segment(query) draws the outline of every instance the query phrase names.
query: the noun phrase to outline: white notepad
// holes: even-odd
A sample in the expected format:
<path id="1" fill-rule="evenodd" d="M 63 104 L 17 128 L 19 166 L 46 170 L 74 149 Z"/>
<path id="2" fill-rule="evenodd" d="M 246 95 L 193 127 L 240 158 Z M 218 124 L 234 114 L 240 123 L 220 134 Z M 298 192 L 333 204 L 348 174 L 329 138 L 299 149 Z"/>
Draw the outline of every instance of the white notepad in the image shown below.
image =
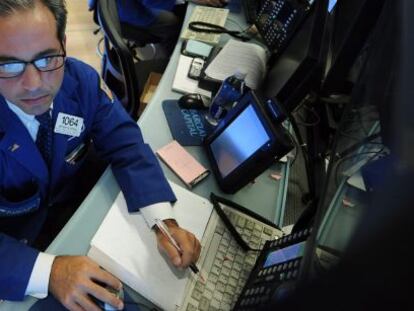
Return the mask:
<path id="1" fill-rule="evenodd" d="M 267 61 L 269 56 L 265 49 L 257 44 L 238 41 L 233 39 L 230 39 L 208 66 L 205 71 L 206 75 L 214 79 L 222 81 L 233 74 L 237 71 L 246 73 L 246 77 L 245 80 L 247 85 L 254 90 L 258 89 L 267 72 Z"/>
<path id="2" fill-rule="evenodd" d="M 193 277 L 189 270 L 180 271 L 169 264 L 168 260 L 161 255 L 158 249 L 155 234 L 148 226 L 141 213 L 129 214 L 127 210 L 125 199 L 121 191 L 92 240 L 88 255 L 104 268 L 113 274 L 126 284 L 164 310 L 175 310 L 176 305 L 180 305 L 184 295 L 185 286 L 189 277 Z M 174 205 L 174 215 L 180 226 L 192 232 L 197 238 L 201 240 L 212 211 L 212 206 L 209 201 L 177 185 L 170 183 L 178 200 Z"/>

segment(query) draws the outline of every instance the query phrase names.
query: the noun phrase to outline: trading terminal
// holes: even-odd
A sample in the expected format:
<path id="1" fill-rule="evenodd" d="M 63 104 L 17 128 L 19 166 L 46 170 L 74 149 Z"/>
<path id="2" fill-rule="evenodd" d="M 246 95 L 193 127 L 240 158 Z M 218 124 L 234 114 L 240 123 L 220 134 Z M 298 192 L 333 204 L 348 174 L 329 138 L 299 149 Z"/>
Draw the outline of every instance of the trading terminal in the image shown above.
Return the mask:
<path id="1" fill-rule="evenodd" d="M 209 202 L 211 210 L 200 236 L 204 250 L 197 264 L 203 274 L 204 282 L 187 275 L 189 282 L 158 294 L 139 290 L 133 272 L 113 269 L 90 251 L 92 245 L 99 249 L 96 235 L 120 191 L 110 169 L 106 170 L 76 212 L 45 251 L 55 254 L 88 254 L 124 283 L 125 310 L 260 310 L 349 309 L 368 310 L 385 306 L 395 309 L 408 305 L 408 286 L 412 256 L 408 249 L 413 227 L 409 203 L 413 197 L 409 188 L 413 170 L 411 104 L 414 66 L 413 19 L 414 5 L 409 0 L 231 0 L 222 8 L 203 7 L 188 1 L 181 35 L 170 58 L 158 58 L 158 45 L 141 41 L 138 45 L 122 35 L 114 1 L 97 0 L 92 19 L 100 28 L 102 60 L 102 77 L 141 128 L 145 140 L 158 155 L 166 178 L 177 186 L 178 199 Z M 226 59 L 245 74 L 245 86 L 240 97 L 223 106 L 225 111 L 216 124 L 209 123 L 210 107 L 222 92 L 223 78 L 212 77 L 214 61 L 218 62 L 229 48 L 230 40 L 235 40 L 250 52 L 253 43 L 263 55 L 265 71 L 256 86 L 249 81 L 250 75 L 258 69 L 244 68 L 235 60 Z M 26 298 L 23 302 L 2 301 L 0 310 L 65 310 L 50 294 L 47 299 Z M 160 151 L 174 140 L 187 154 L 184 166 L 193 165 L 188 173 L 195 176 L 182 176 L 179 170 Z M 155 71 L 162 75 L 150 99 L 143 101 L 149 91 Z M 157 297 L 166 295 L 176 300 L 164 302 Z M 182 106 L 186 95 L 193 94 L 186 106 Z M 175 87 L 178 79 L 186 90 Z"/>

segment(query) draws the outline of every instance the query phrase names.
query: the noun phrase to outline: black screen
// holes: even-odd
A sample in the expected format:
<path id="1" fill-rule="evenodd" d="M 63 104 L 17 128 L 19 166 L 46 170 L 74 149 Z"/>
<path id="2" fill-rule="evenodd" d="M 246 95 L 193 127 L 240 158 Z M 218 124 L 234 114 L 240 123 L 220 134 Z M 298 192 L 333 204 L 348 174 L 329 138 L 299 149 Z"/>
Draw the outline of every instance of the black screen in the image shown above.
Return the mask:
<path id="1" fill-rule="evenodd" d="M 328 10 L 330 10 L 327 26 L 330 38 L 328 45 L 328 51 L 325 66 L 325 75 L 322 89 L 324 93 L 347 93 L 352 86 L 352 77 L 350 74 L 350 70 L 366 44 L 371 31 L 375 24 L 384 2 L 383 0 L 371 1 L 373 0 L 340 0 L 334 1 L 330 0 Z"/>
<path id="2" fill-rule="evenodd" d="M 265 129 L 261 121 L 252 105 L 248 105 L 232 123 L 211 143 L 211 147 L 212 153 L 217 163 L 218 169 L 223 178 L 225 177 L 241 165 L 264 145 L 269 142 L 270 138 Z"/>
<path id="3" fill-rule="evenodd" d="M 303 98 L 313 89 L 318 88 L 322 77 L 322 59 L 324 33 L 325 23 L 328 10 L 328 0 L 315 1 L 311 11 L 282 54 L 276 56 L 269 64 L 269 71 L 263 86 L 263 92 L 266 97 L 275 98 L 289 111 L 293 111 Z"/>

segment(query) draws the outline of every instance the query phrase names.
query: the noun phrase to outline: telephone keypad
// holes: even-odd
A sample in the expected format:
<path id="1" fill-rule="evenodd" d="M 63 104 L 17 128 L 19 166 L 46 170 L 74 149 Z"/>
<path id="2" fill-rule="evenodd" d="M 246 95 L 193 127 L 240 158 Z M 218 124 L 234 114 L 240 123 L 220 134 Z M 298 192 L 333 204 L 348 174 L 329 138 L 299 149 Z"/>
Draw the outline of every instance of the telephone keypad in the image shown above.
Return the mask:
<path id="1" fill-rule="evenodd" d="M 234 310 L 238 310 L 245 311 L 254 310 L 258 305 L 267 303 L 280 285 L 289 282 L 294 282 L 298 277 L 302 256 L 296 258 L 265 267 L 258 266 L 253 272 L 253 276 L 251 276 L 244 290 L 240 296 Z M 264 248 L 265 252 L 259 259 L 262 258 L 262 265 L 268 254 L 278 250 L 302 242 L 307 239 L 312 230 L 307 229 L 302 231 L 293 233 L 282 237 L 277 240 L 267 241 Z"/>

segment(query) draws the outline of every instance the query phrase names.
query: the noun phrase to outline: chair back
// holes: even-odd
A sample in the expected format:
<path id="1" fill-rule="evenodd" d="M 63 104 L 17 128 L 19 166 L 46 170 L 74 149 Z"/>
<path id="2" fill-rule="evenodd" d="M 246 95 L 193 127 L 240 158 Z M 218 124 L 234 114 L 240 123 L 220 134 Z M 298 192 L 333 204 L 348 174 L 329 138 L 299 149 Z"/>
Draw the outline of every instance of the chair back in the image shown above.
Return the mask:
<path id="1" fill-rule="evenodd" d="M 140 96 L 140 88 L 132 53 L 123 39 L 121 29 L 116 2 L 113 0 L 98 0 L 96 10 L 98 22 L 104 33 L 104 51 L 102 61 L 102 77 L 108 86 L 115 94 L 122 103 L 129 114 L 135 118 L 140 104 L 139 98 Z"/>

